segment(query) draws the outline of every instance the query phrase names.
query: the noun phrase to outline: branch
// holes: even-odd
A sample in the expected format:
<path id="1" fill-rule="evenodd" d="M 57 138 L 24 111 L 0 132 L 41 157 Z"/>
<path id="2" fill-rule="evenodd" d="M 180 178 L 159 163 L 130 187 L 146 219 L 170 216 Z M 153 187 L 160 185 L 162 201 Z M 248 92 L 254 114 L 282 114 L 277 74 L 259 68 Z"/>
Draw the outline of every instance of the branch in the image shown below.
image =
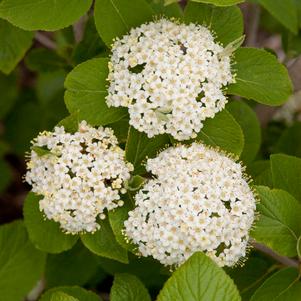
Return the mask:
<path id="1" fill-rule="evenodd" d="M 299 269 L 300 264 L 297 260 L 282 256 L 278 254 L 269 248 L 264 245 L 258 243 L 253 241 L 253 242 L 250 243 L 254 246 L 254 248 L 263 253 L 271 257 L 278 262 L 285 266 L 292 267 Z"/>
<path id="2" fill-rule="evenodd" d="M 55 42 L 49 38 L 45 35 L 40 32 L 36 32 L 35 37 L 36 40 L 41 44 L 47 48 L 54 50 L 57 48 Z"/>

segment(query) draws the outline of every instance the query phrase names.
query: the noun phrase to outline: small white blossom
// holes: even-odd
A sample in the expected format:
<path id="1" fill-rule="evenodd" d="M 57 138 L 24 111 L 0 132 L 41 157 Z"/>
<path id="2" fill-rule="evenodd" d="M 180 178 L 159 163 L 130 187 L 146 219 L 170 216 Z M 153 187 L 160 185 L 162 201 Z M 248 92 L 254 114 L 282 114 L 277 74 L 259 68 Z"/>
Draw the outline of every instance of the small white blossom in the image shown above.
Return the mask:
<path id="1" fill-rule="evenodd" d="M 34 141 L 25 181 L 33 186 L 33 192 L 43 196 L 39 203 L 40 209 L 48 218 L 60 223 L 62 229 L 68 233 L 91 232 L 98 230 L 97 217 L 105 218 L 104 209 L 111 210 L 123 204 L 120 200 L 119 192 L 123 187 L 124 182 L 128 180 L 133 167 L 130 163 L 125 163 L 124 151 L 118 147 L 118 142 L 111 129 L 102 127 L 94 128 L 83 121 L 79 124 L 79 130 L 74 134 L 66 133 L 63 127 L 56 127 L 53 132 L 42 132 Z M 46 154 L 42 155 L 37 154 L 36 147 L 46 149 Z"/>
<path id="2" fill-rule="evenodd" d="M 147 160 L 147 170 L 155 176 L 135 195 L 136 208 L 129 212 L 129 218 L 125 222 L 125 236 L 138 246 L 139 251 L 142 256 L 151 256 L 168 266 L 178 265 L 182 263 L 196 251 L 203 251 L 215 261 L 219 266 L 233 266 L 241 257 L 245 256 L 249 235 L 249 231 L 253 223 L 256 205 L 253 193 L 244 177 L 242 166 L 224 154 L 201 144 L 194 143 L 190 146 L 183 146 L 171 147 L 162 152 L 155 158 Z"/>
<path id="3" fill-rule="evenodd" d="M 137 28 L 132 29 L 129 34 L 115 41 L 112 48 L 112 56 L 109 64 L 110 70 L 108 79 L 110 82 L 109 93 L 106 100 L 109 106 L 120 107 L 128 107 L 130 116 L 130 124 L 138 130 L 144 132 L 150 137 L 163 133 L 167 133 L 179 140 L 194 138 L 201 129 L 206 118 L 211 118 L 225 107 L 227 99 L 223 92 L 223 88 L 234 80 L 231 70 L 231 61 L 230 56 L 221 45 L 215 42 L 212 34 L 206 27 L 192 23 L 188 25 L 175 23 L 165 19 L 144 24 Z"/>

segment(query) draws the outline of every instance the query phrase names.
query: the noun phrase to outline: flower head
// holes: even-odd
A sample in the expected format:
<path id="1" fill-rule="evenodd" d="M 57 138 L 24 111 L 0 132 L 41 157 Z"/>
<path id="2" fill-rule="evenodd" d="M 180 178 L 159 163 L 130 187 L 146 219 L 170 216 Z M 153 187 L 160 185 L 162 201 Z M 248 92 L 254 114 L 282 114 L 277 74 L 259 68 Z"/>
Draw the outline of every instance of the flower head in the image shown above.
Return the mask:
<path id="1" fill-rule="evenodd" d="M 137 28 L 132 29 L 129 34 L 124 36 L 120 39 L 116 40 L 112 48 L 112 57 L 109 65 L 110 71 L 108 78 L 110 82 L 109 93 L 106 100 L 109 106 L 121 107 L 128 107 L 130 116 L 130 124 L 138 130 L 144 132 L 150 137 L 158 134 L 167 133 L 179 140 L 194 138 L 203 126 L 203 121 L 207 118 L 211 118 L 225 107 L 227 99 L 223 93 L 223 87 L 232 82 L 231 65 L 230 55 L 225 52 L 223 47 L 214 41 L 212 33 L 204 26 L 193 24 L 179 24 L 165 19 L 144 24 Z"/>
<path id="2" fill-rule="evenodd" d="M 190 146 L 183 146 L 171 147 L 162 152 L 155 158 L 147 160 L 147 168 L 154 176 L 135 196 L 136 208 L 129 212 L 129 218 L 125 222 L 125 234 L 129 240 L 138 245 L 138 249 L 142 256 L 152 256 L 163 264 L 171 266 L 181 264 L 196 251 L 203 251 L 220 266 L 230 266 L 235 264 L 246 252 L 250 229 L 254 220 L 255 200 L 253 193 L 244 177 L 242 166 L 220 152 L 198 143 L 194 143 Z"/>
<path id="3" fill-rule="evenodd" d="M 110 210 L 122 205 L 119 194 L 123 189 L 124 182 L 130 178 L 130 171 L 134 168 L 131 164 L 125 162 L 123 150 L 117 146 L 118 142 L 111 129 L 102 127 L 93 128 L 83 121 L 79 124 L 79 130 L 74 134 L 66 133 L 63 127 L 56 127 L 53 132 L 42 132 L 34 141 L 25 181 L 33 186 L 33 192 L 43 196 L 39 204 L 46 217 L 60 223 L 62 229 L 69 233 L 92 232 L 98 229 L 97 217 L 105 218 L 104 209 Z M 38 154 L 38 150 L 43 150 L 43 155 Z"/>

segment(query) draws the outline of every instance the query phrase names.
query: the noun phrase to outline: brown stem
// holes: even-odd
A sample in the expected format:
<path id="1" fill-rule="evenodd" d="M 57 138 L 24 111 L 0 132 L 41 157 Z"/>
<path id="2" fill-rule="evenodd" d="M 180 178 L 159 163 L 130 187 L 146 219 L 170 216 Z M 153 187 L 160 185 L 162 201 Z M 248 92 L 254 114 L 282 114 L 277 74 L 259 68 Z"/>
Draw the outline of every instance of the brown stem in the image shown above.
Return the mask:
<path id="1" fill-rule="evenodd" d="M 56 49 L 56 45 L 54 41 L 49 38 L 45 35 L 40 32 L 36 32 L 35 37 L 36 40 L 41 44 L 47 48 L 54 50 Z"/>

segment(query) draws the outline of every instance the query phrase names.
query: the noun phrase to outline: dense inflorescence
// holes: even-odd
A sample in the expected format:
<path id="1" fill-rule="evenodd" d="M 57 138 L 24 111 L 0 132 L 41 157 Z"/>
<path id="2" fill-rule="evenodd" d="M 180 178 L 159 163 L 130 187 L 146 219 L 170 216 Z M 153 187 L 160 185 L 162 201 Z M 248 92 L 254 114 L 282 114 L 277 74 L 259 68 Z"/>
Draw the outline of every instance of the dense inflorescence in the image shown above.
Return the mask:
<path id="1" fill-rule="evenodd" d="M 69 233 L 92 232 L 100 228 L 96 218 L 105 218 L 104 209 L 110 210 L 123 205 L 119 193 L 124 191 L 123 185 L 130 177 L 130 171 L 134 169 L 131 164 L 125 162 L 123 150 L 118 146 L 118 142 L 111 129 L 100 127 L 95 129 L 83 121 L 79 124 L 79 131 L 73 134 L 65 132 L 64 127 L 56 127 L 53 132 L 43 132 L 34 140 L 25 181 L 32 185 L 32 191 L 44 197 L 39 201 L 40 209 L 46 217 L 60 223 L 62 229 Z"/>
<path id="2" fill-rule="evenodd" d="M 112 57 L 109 65 L 110 71 L 108 79 L 110 82 L 109 93 L 106 100 L 109 106 L 120 107 L 128 107 L 130 116 L 130 124 L 138 130 L 144 132 L 150 137 L 159 134 L 168 133 L 178 140 L 183 140 L 194 138 L 201 129 L 206 118 L 211 118 L 225 107 L 227 99 L 223 92 L 223 88 L 234 80 L 231 70 L 231 60 L 229 55 L 221 45 L 215 42 L 213 34 L 204 26 L 193 24 L 186 25 L 173 22 L 165 19 L 144 24 L 137 28 L 131 29 L 130 33 L 116 40 L 112 48 Z"/>
<path id="3" fill-rule="evenodd" d="M 129 218 L 125 222 L 125 236 L 138 246 L 139 251 L 142 256 L 152 256 L 163 264 L 170 266 L 176 266 L 182 263 L 196 251 L 203 251 L 215 261 L 219 266 L 233 266 L 241 257 L 245 256 L 249 237 L 249 231 L 253 223 L 256 204 L 254 196 L 244 175 L 242 166 L 224 154 L 201 144 L 194 143 L 190 146 L 183 146 L 171 147 L 162 152 L 155 158 L 147 160 L 147 170 L 155 176 L 135 195 L 136 208 L 129 212 Z"/>

